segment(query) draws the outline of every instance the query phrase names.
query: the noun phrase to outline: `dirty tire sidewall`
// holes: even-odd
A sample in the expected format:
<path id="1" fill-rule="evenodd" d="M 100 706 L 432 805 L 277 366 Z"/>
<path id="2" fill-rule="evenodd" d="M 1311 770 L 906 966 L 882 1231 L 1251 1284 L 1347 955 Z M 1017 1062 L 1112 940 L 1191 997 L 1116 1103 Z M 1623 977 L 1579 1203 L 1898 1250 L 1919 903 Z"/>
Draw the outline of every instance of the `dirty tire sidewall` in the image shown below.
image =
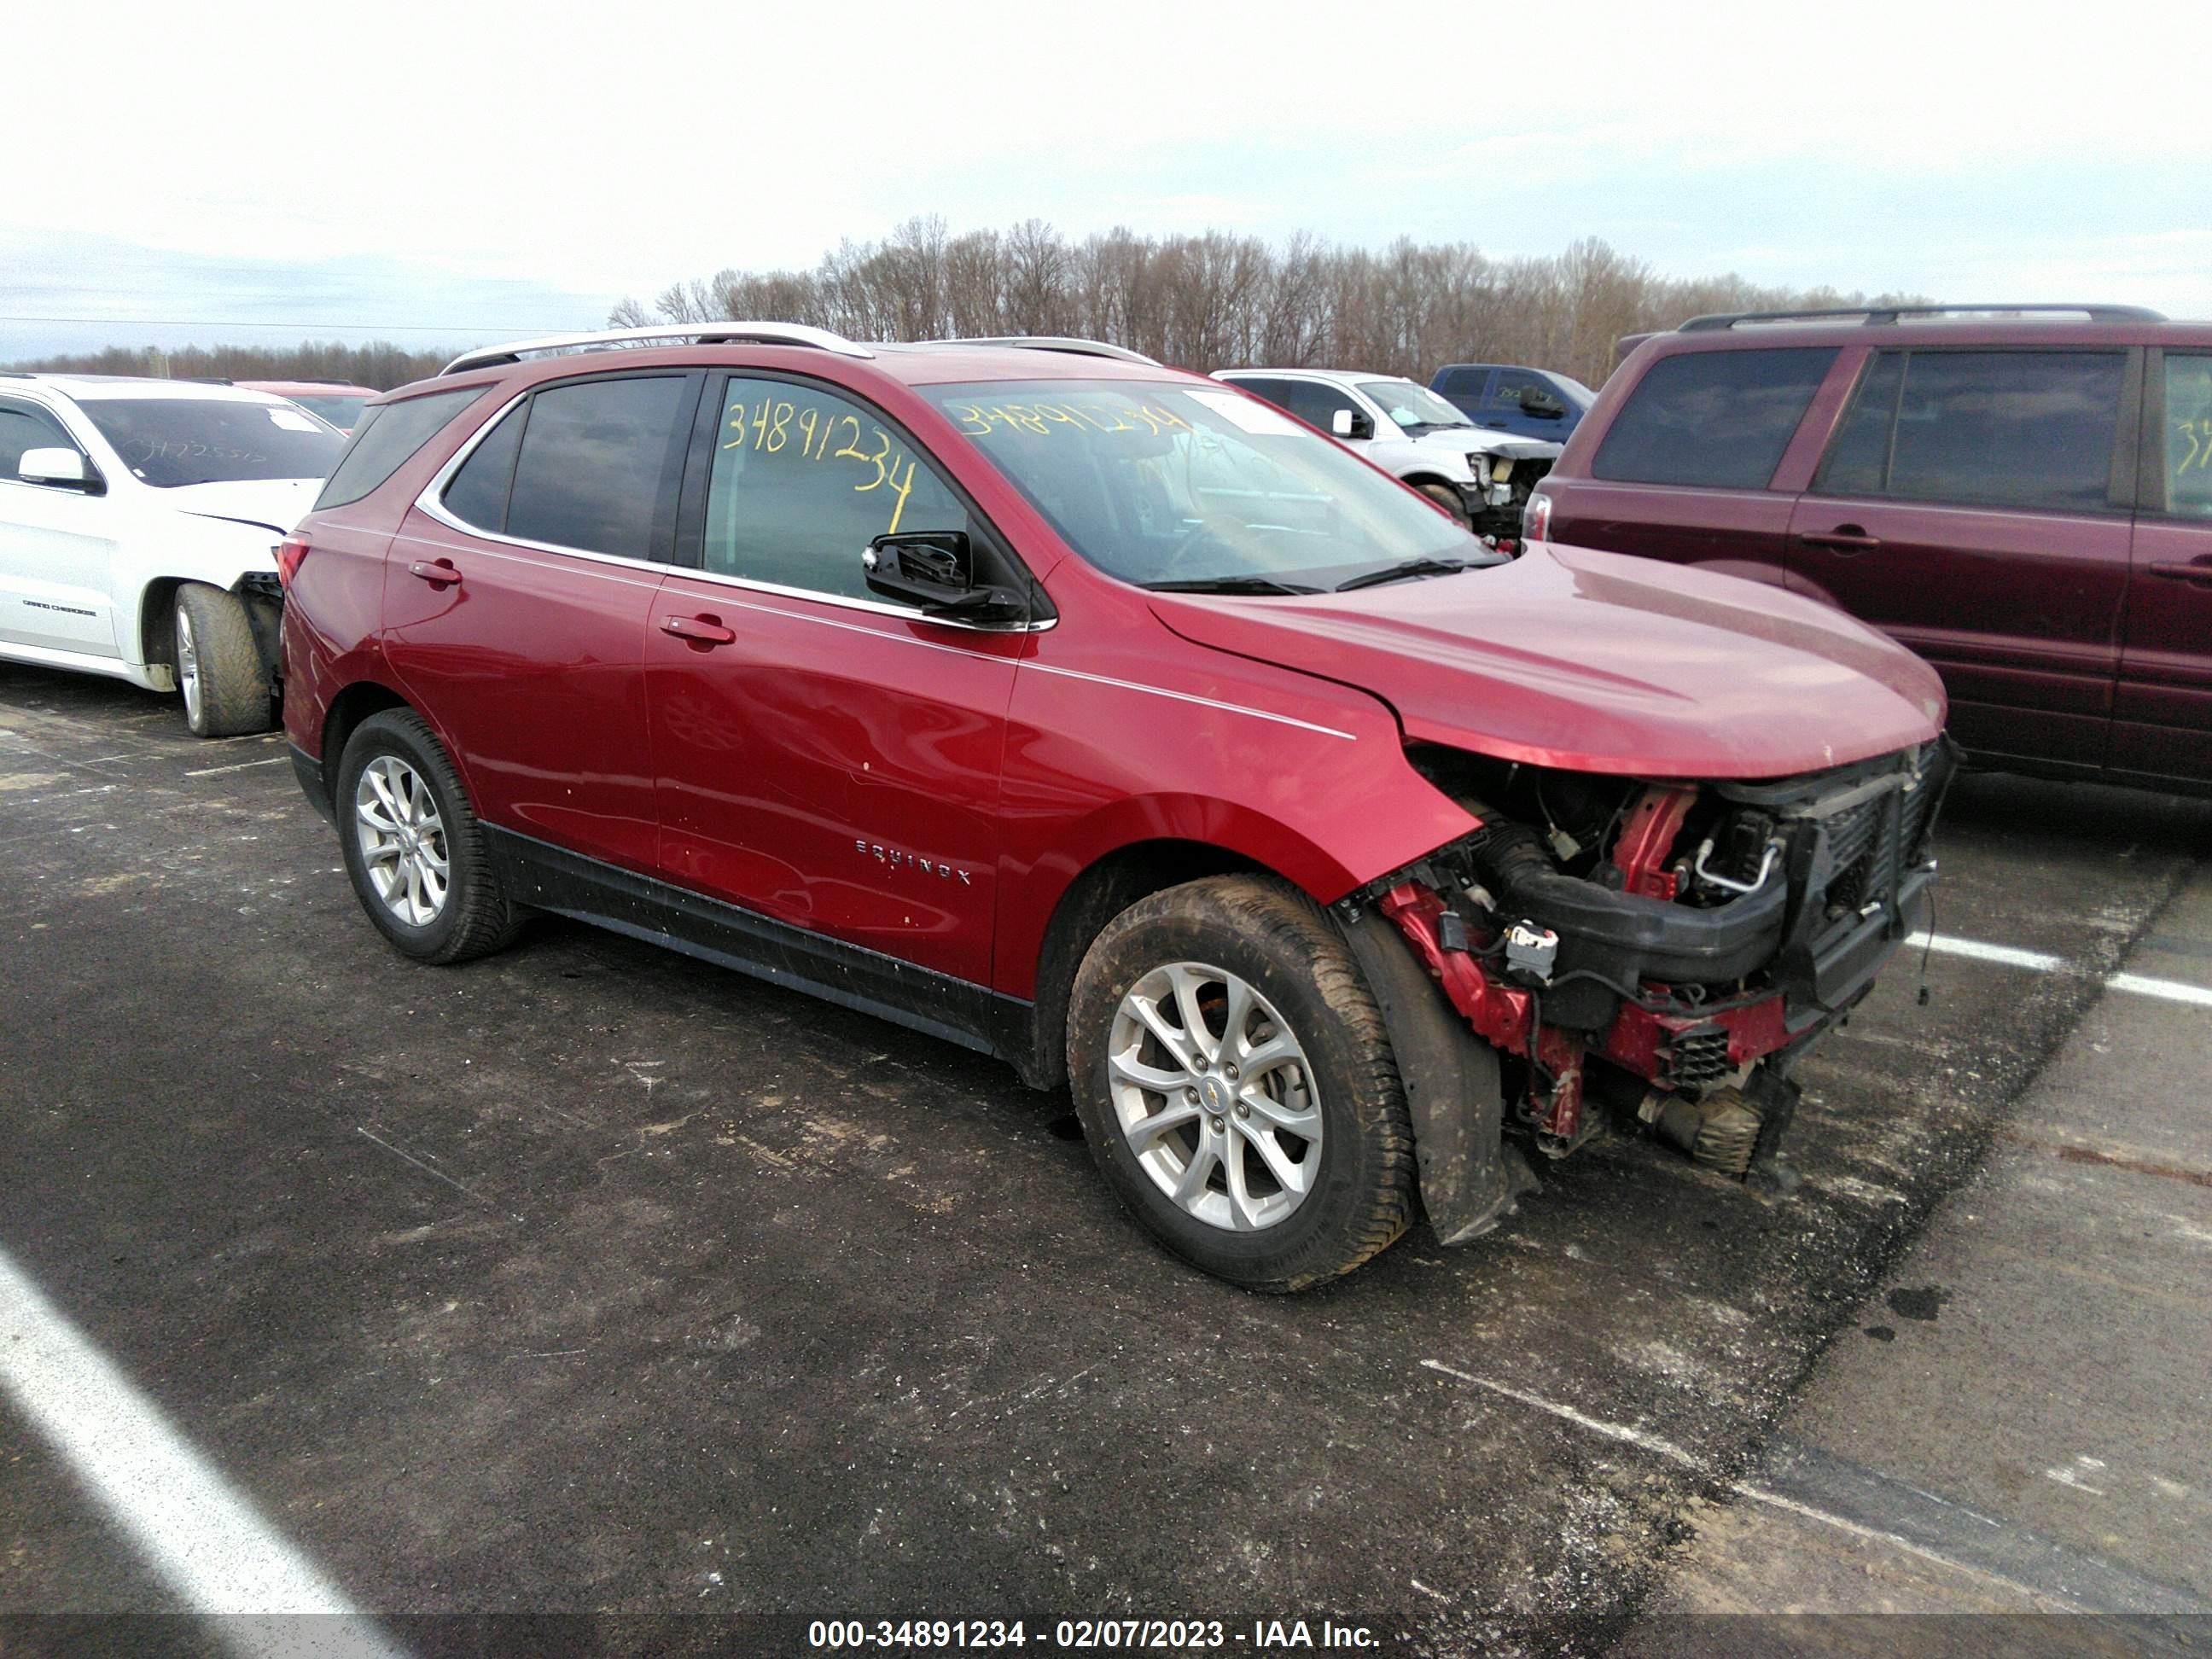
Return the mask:
<path id="1" fill-rule="evenodd" d="M 1423 484 L 1417 487 L 1420 492 L 1444 508 L 1462 528 L 1472 528 L 1472 520 L 1463 501 L 1457 492 L 1444 485 L 1437 484 Z"/>
<path id="2" fill-rule="evenodd" d="M 521 923 L 521 914 L 506 897 L 491 860 L 483 828 L 456 769 L 426 722 L 410 710 L 392 709 L 373 715 L 356 729 L 344 747 L 333 797 L 345 867 L 364 912 L 393 947 L 411 958 L 434 964 L 455 963 L 498 950 L 512 940 Z M 418 927 L 404 921 L 386 907 L 368 876 L 355 817 L 355 796 L 362 772 L 380 755 L 397 755 L 428 782 L 445 826 L 450 886 L 444 908 L 430 922 Z"/>
<path id="3" fill-rule="evenodd" d="M 1095 1160 L 1121 1201 L 1168 1249 L 1199 1268 L 1251 1289 L 1289 1293 L 1351 1270 L 1386 1248 L 1409 1225 L 1414 1212 L 1413 1142 L 1401 1087 L 1378 1008 L 1340 936 L 1313 902 L 1290 885 L 1258 876 L 1212 878 L 1159 892 L 1126 910 L 1103 930 L 1080 963 L 1070 1001 L 1067 1062 L 1074 1102 Z M 1109 1034 L 1123 995 L 1148 971 L 1176 960 L 1211 963 L 1250 982 L 1289 1022 L 1310 1064 L 1322 1111 L 1322 1170 L 1309 1196 L 1282 1222 L 1255 1232 L 1234 1232 L 1204 1223 L 1180 1209 L 1138 1162 L 1114 1109 L 1106 1064 Z"/>
<path id="4" fill-rule="evenodd" d="M 186 724 L 197 737 L 218 738 L 267 731 L 275 722 L 270 673 L 254 637 L 244 602 L 238 595 L 204 583 L 185 582 L 175 591 L 176 636 L 189 628 L 197 658 L 198 714 L 186 702 Z"/>

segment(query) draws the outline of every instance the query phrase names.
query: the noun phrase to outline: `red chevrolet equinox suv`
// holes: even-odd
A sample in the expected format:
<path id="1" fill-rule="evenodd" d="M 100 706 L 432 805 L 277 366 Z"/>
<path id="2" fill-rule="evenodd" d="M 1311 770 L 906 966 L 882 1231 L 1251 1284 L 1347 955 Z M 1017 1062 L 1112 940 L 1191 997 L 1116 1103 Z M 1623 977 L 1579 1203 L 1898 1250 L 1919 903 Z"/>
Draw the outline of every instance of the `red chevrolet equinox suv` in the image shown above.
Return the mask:
<path id="1" fill-rule="evenodd" d="M 1709 1164 L 1786 1188 L 1791 1067 L 1863 994 L 1925 907 L 1930 833 L 1949 764 L 1937 678 L 1912 656 L 1832 609 L 1735 580 L 1558 546 L 1504 560 L 1418 494 L 1246 393 L 1105 345 L 1054 339 L 864 346 L 798 325 L 737 324 L 491 347 L 370 405 L 314 510 L 283 546 L 285 718 L 301 787 L 338 829 L 346 868 L 368 918 L 403 955 L 449 963 L 501 948 L 534 911 L 579 917 L 1001 1056 L 1040 1089 L 1069 1085 L 1096 1159 L 1119 1196 L 1170 1250 L 1238 1284 L 1288 1291 L 1348 1270 L 1390 1243 L 1422 1207 L 1446 1243 L 1487 1231 L 1530 1182 L 1517 1142 L 1561 1157 L 1607 1121 L 1652 1130 Z"/>
<path id="2" fill-rule="evenodd" d="M 2130 307 L 1896 307 L 1890 309 L 1710 315 L 1646 339 L 1613 375 L 1528 508 L 1528 533 L 1749 577 L 1833 604 L 1877 626 L 1931 661 L 1948 686 L 1953 735 L 1974 760 L 2012 770 L 2212 793 L 2212 325 L 2173 323 Z"/>

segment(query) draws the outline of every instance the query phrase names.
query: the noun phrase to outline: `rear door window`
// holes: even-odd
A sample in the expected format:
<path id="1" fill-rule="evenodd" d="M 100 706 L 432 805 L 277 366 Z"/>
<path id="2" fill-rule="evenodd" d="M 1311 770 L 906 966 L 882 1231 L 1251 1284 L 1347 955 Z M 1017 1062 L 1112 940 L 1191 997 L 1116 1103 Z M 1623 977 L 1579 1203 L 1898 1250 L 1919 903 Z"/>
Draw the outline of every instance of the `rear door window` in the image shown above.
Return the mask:
<path id="1" fill-rule="evenodd" d="M 895 532 L 969 531 L 968 509 L 910 445 L 866 407 L 820 388 L 795 382 L 732 377 L 726 384 L 709 479 L 702 565 L 706 572 L 815 594 L 882 603 L 866 586 L 861 555 L 875 537 Z"/>
<path id="2" fill-rule="evenodd" d="M 1277 401 L 1291 413 L 1324 433 L 1333 432 L 1332 421 L 1339 410 L 1358 414 L 1358 405 L 1345 391 L 1326 383 L 1304 380 L 1285 381 L 1285 398 Z"/>
<path id="3" fill-rule="evenodd" d="M 1870 363 L 1814 484 L 1818 493 L 1887 496 L 1893 499 L 2067 511 L 2100 510 L 2111 506 L 2111 476 L 2126 361 L 2123 352 L 2031 350 L 1914 350 L 1880 352 Z"/>
<path id="4" fill-rule="evenodd" d="M 2166 507 L 2170 514 L 2192 519 L 2212 520 L 2212 356 L 2169 353 L 2165 356 Z"/>
<path id="5" fill-rule="evenodd" d="M 681 457 L 675 441 L 684 386 L 682 375 L 584 380 L 541 389 L 532 396 L 517 457 L 504 528 L 511 537 L 559 547 L 636 559 L 663 557 L 657 530 L 673 467 Z"/>
<path id="6" fill-rule="evenodd" d="M 1765 488 L 1837 353 L 1832 347 L 1687 352 L 1662 359 L 1647 370 L 1613 421 L 1592 464 L 1592 475 L 1605 480 L 1751 489 Z"/>
<path id="7" fill-rule="evenodd" d="M 316 511 L 360 501 L 383 484 L 434 435 L 489 388 L 477 386 L 435 392 L 367 409 L 315 503 Z"/>
<path id="8" fill-rule="evenodd" d="M 1291 408 L 1290 382 L 1276 379 L 1238 377 L 1229 383 L 1279 408 L 1287 410 Z"/>

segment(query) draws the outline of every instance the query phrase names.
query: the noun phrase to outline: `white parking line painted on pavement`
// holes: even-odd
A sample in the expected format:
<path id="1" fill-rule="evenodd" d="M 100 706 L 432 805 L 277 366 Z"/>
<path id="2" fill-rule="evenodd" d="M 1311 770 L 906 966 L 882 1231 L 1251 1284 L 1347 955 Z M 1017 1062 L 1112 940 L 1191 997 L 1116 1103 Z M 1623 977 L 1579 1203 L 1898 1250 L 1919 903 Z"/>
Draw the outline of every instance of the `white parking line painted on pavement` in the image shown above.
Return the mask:
<path id="1" fill-rule="evenodd" d="M 1940 935 L 1931 941 L 1926 933 L 1913 933 L 1905 942 L 1906 950 L 1929 949 L 1936 952 L 2039 972 L 2063 971 L 2073 967 L 2064 958 L 2046 953 Z M 2202 1006 L 2212 1006 L 2212 988 L 2182 981 L 2118 971 L 2105 977 L 2102 982 L 2107 989 Z"/>
<path id="2" fill-rule="evenodd" d="M 1954 955 L 2008 966 L 2047 972 L 2064 967 L 2064 959 L 2057 956 L 1944 935 L 1931 938 L 1924 933 L 1911 934 L 1905 941 L 1906 950 L 1929 949 L 1939 954 Z"/>
<path id="3" fill-rule="evenodd" d="M 2186 982 L 2125 973 L 2113 975 L 2107 982 L 2110 988 L 2180 1002 L 2212 1007 L 2212 989 Z"/>
<path id="4" fill-rule="evenodd" d="M 0 1388 L 64 1459 L 191 1613 L 262 1616 L 227 1620 L 219 1631 L 233 1645 L 258 1655 L 331 1652 L 398 1659 L 399 1650 L 295 1548 L 277 1534 L 116 1367 L 0 1252 Z M 270 1615 L 325 1615 L 311 1622 Z"/>

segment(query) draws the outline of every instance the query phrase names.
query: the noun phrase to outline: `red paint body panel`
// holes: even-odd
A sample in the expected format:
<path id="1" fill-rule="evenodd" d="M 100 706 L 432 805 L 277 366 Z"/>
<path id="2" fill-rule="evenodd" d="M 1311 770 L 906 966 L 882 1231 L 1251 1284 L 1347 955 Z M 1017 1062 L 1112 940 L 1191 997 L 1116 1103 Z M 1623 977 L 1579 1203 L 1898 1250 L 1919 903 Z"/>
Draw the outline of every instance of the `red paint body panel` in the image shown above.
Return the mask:
<path id="1" fill-rule="evenodd" d="M 415 706 L 431 710 L 485 820 L 643 873 L 656 869 L 659 829 L 645 702 L 644 647 L 661 575 L 647 568 L 612 566 L 585 556 L 495 544 L 410 513 L 387 558 L 382 645 L 397 686 Z M 437 585 L 409 574 L 416 562 L 453 568 L 456 581 Z"/>
<path id="2" fill-rule="evenodd" d="M 1016 659 L 1027 638 L 972 634 L 795 597 L 749 592 L 675 570 L 659 593 L 647 647 L 653 769 L 662 834 L 659 872 L 670 882 L 975 983 L 989 981 L 999 842 L 1000 770 Z M 728 644 L 699 645 L 660 631 L 666 617 L 708 619 L 735 635 Z"/>

